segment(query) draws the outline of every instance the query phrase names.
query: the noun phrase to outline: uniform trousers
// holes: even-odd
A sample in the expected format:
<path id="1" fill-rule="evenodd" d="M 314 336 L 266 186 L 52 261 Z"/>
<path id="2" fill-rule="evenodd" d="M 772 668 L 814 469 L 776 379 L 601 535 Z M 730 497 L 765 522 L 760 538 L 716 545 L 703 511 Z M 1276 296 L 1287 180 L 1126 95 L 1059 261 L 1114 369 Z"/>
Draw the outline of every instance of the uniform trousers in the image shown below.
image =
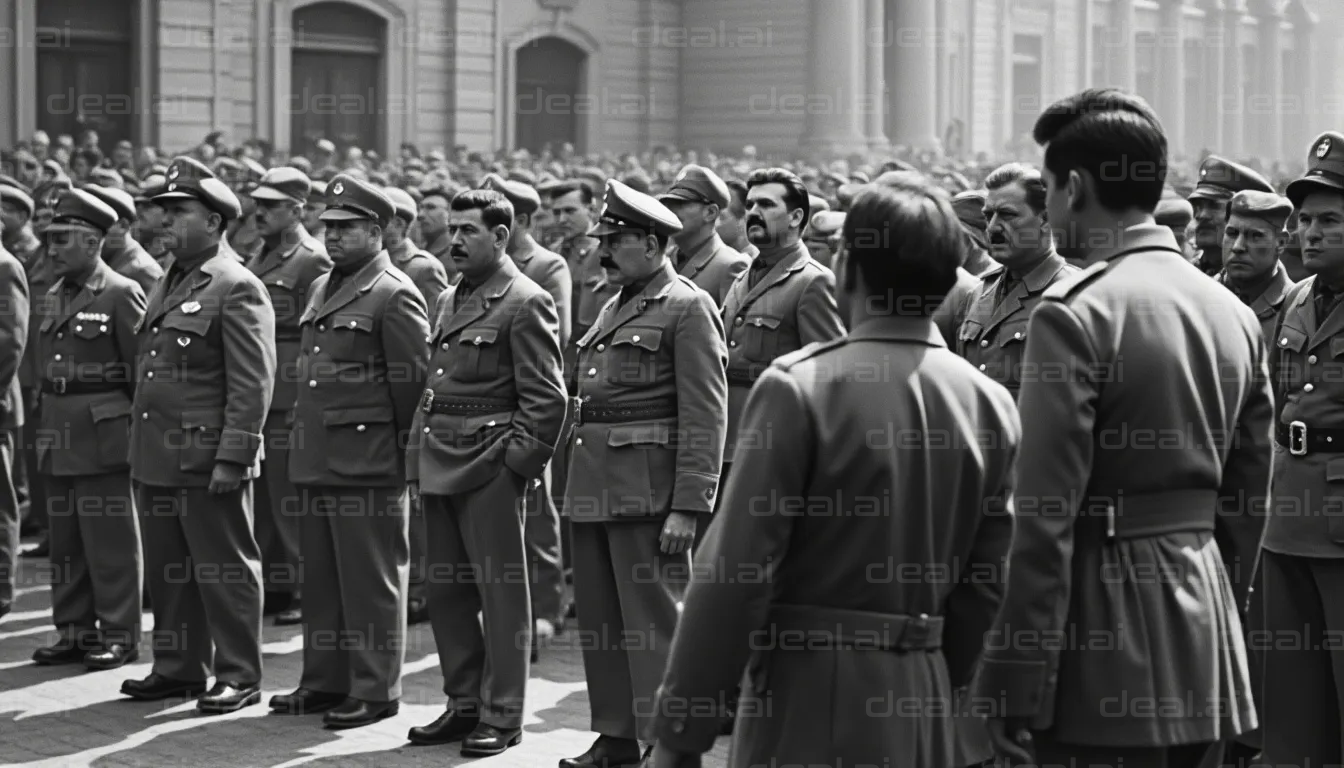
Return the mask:
<path id="1" fill-rule="evenodd" d="M 430 617 L 444 680 L 444 690 L 455 710 L 466 715 L 479 714 L 482 723 L 503 729 L 521 728 L 529 669 L 532 622 L 523 528 L 525 479 L 503 466 L 497 476 L 481 487 L 460 494 L 424 496 L 429 566 L 427 576 Z"/>
<path id="2" fill-rule="evenodd" d="M 16 480 L 21 476 L 22 490 L 16 481 L 16 491 L 21 491 L 26 497 L 26 517 L 23 521 L 27 526 L 45 532 L 48 526 L 47 520 L 48 512 L 46 491 L 37 453 L 35 437 L 39 423 L 40 391 L 25 388 L 22 393 L 23 405 L 26 411 L 25 425 L 17 430 L 15 437 L 19 456 L 15 462 L 14 472 Z"/>
<path id="3" fill-rule="evenodd" d="M 213 673 L 220 682 L 251 685 L 261 681 L 262 598 L 260 553 L 253 532 L 252 482 L 244 481 L 237 490 L 213 495 L 206 487 L 166 487 L 136 484 L 135 490 L 145 556 L 145 565 L 155 623 L 151 636 L 154 654 L 153 671 L 175 680 L 202 682 Z"/>
<path id="4" fill-rule="evenodd" d="M 301 602 L 305 633 L 304 664 L 300 687 L 372 702 L 390 702 L 402 697 L 401 673 L 405 655 L 407 583 L 409 576 L 409 518 L 405 488 L 300 487 L 302 506 L 302 552 L 306 580 L 315 587 L 302 593 Z"/>
<path id="5" fill-rule="evenodd" d="M 1344 710 L 1344 600 L 1344 559 L 1299 557 L 1263 550 L 1264 627 L 1271 641 L 1264 644 L 1263 702 L 1257 702 L 1263 745 L 1263 762 L 1270 765 L 1326 766 L 1344 763 L 1344 748 L 1341 731 L 1341 714 Z"/>
<path id="6" fill-rule="evenodd" d="M 408 589 L 408 601 L 427 601 L 427 587 L 426 572 L 428 565 L 428 557 L 426 540 L 427 536 L 423 504 L 421 499 L 418 497 L 410 502 L 409 546 L 410 560 L 410 573 Z"/>
<path id="7" fill-rule="evenodd" d="M 1216 768 L 1221 761 L 1223 746 L 1219 743 L 1201 743 L 1164 747 L 1106 747 L 1063 744 L 1055 741 L 1046 734 L 1036 733 L 1034 739 L 1037 762 L 1033 768 Z"/>
<path id="8" fill-rule="evenodd" d="M 591 713 L 591 730 L 610 737 L 634 740 L 645 736 L 654 712 L 654 696 L 662 678 L 690 570 L 690 554 L 666 555 L 659 550 L 663 518 L 608 522 L 575 522 L 572 527 L 575 598 Z"/>
<path id="9" fill-rule="evenodd" d="M 303 571 L 300 548 L 302 506 L 293 483 L 289 481 L 288 463 L 291 435 L 289 412 L 273 410 L 268 413 L 264 427 L 265 449 L 256 497 L 256 537 L 263 561 L 263 583 L 266 590 L 296 596 L 301 592 Z"/>
<path id="10" fill-rule="evenodd" d="M 526 501 L 526 514 L 524 530 L 529 569 L 532 612 L 535 619 L 547 619 L 558 625 L 564 614 L 564 584 L 561 521 L 551 493 L 551 469 L 548 463 L 541 477 L 531 482 Z"/>
<path id="11" fill-rule="evenodd" d="M 52 592 L 54 624 L 61 633 L 85 643 L 137 645 L 140 639 L 144 570 L 139 523 L 133 501 L 128 469 L 117 472 L 86 476 L 46 476 L 44 480 L 50 499 L 49 513 L 50 561 L 54 574 Z"/>
<path id="12" fill-rule="evenodd" d="M 12 475 L 15 458 L 15 429 L 0 429 L 0 615 L 7 613 L 13 604 L 20 542 L 18 501 Z"/>

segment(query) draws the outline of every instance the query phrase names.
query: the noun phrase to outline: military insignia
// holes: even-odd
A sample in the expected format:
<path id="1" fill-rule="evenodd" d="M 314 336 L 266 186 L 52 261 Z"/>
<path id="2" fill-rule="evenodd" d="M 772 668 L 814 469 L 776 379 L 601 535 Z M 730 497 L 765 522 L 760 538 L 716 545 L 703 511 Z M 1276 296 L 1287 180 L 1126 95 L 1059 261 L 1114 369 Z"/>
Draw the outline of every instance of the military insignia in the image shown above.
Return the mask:
<path id="1" fill-rule="evenodd" d="M 176 179 L 180 174 L 180 167 L 174 166 L 168 170 L 167 178 L 172 179 Z"/>
<path id="2" fill-rule="evenodd" d="M 674 180 L 674 184 L 683 180 L 688 174 L 689 166 L 687 166 L 680 171 L 677 175 Z"/>
<path id="3" fill-rule="evenodd" d="M 338 182 L 332 187 L 331 191 L 333 195 L 339 195 L 343 193 L 344 187 L 342 182 Z"/>
<path id="4" fill-rule="evenodd" d="M 1201 169 L 1200 173 L 1201 177 L 1207 177 L 1208 175 L 1208 170 L 1206 169 Z"/>
<path id="5" fill-rule="evenodd" d="M 180 337 L 176 340 L 179 346 L 185 348 L 191 343 L 191 339 L 188 337 Z"/>
<path id="6" fill-rule="evenodd" d="M 1322 140 L 1317 147 L 1315 154 L 1316 158 L 1323 159 L 1329 154 L 1331 147 L 1331 139 L 1327 137 L 1322 139 Z"/>
<path id="7" fill-rule="evenodd" d="M 170 183 L 167 188 L 168 191 L 175 191 L 178 185 L 174 183 Z"/>
<path id="8" fill-rule="evenodd" d="M 181 311 L 186 314 L 194 314 L 202 310 L 202 306 L 199 302 L 193 301 L 185 302 L 181 307 Z"/>

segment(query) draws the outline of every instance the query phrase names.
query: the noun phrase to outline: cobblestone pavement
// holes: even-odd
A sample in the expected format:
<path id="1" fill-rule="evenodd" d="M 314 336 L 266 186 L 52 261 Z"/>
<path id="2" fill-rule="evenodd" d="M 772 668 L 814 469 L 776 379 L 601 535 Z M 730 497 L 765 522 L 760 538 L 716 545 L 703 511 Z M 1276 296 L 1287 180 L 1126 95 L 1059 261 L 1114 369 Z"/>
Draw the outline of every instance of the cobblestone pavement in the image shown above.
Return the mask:
<path id="1" fill-rule="evenodd" d="M 0 620 L 0 764 L 30 766 L 210 766 L 286 768 L 290 766 L 438 766 L 477 765 L 487 768 L 552 768 L 560 758 L 582 753 L 593 740 L 580 651 L 568 648 L 548 648 L 531 671 L 523 742 L 500 756 L 480 759 L 461 758 L 457 745 L 418 748 L 405 742 L 408 727 L 429 723 L 443 711 L 445 702 L 432 633 L 427 623 L 413 627 L 406 657 L 403 699 L 399 715 L 367 727 L 345 731 L 324 730 L 319 715 L 299 717 L 271 716 L 265 704 L 271 695 L 296 688 L 302 665 L 302 639 L 299 627 L 264 627 L 265 678 L 262 704 L 223 716 L 198 716 L 193 701 L 133 702 L 118 695 L 122 680 L 149 674 L 151 656 L 143 645 L 140 662 L 114 671 L 87 672 L 80 666 L 37 667 L 29 660 L 34 649 L 53 640 L 49 587 L 41 583 L 46 560 L 22 560 L 19 595 L 12 614 Z M 722 738 L 704 765 L 720 768 L 726 764 L 727 740 Z"/>

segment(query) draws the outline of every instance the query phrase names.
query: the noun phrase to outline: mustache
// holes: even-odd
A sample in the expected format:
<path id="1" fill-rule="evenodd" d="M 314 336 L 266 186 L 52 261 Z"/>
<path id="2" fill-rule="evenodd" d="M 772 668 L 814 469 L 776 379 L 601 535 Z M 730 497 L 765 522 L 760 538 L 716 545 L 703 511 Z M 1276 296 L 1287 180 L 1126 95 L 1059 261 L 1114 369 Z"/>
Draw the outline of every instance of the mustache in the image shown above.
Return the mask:
<path id="1" fill-rule="evenodd" d="M 599 258 L 599 262 L 600 266 L 606 269 L 617 269 L 618 267 L 614 259 L 604 256 Z"/>
<path id="2" fill-rule="evenodd" d="M 1008 244 L 1008 239 L 1003 233 L 994 233 L 989 236 L 989 243 L 996 245 L 1001 245 Z"/>
<path id="3" fill-rule="evenodd" d="M 453 246 L 455 247 L 450 247 L 450 255 L 455 257 L 466 258 L 469 256 L 468 252 L 463 248 L 457 247 Z"/>

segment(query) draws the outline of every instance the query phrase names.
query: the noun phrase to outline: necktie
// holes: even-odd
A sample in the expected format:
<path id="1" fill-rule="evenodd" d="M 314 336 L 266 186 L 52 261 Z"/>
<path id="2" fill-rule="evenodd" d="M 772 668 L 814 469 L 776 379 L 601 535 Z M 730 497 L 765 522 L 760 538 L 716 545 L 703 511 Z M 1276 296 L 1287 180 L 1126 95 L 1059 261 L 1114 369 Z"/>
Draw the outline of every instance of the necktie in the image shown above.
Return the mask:
<path id="1" fill-rule="evenodd" d="M 1340 297 L 1333 293 L 1328 287 L 1318 284 L 1316 291 L 1315 303 L 1317 325 L 1322 324 L 1336 306 Z"/>
<path id="2" fill-rule="evenodd" d="M 752 263 L 749 273 L 749 288 L 754 288 L 765 275 L 769 271 L 770 265 L 762 260 L 758 256 Z"/>
<path id="3" fill-rule="evenodd" d="M 1006 273 L 1000 281 L 995 302 L 996 305 L 1002 304 L 1012 293 L 1020 282 L 1010 275 Z"/>

